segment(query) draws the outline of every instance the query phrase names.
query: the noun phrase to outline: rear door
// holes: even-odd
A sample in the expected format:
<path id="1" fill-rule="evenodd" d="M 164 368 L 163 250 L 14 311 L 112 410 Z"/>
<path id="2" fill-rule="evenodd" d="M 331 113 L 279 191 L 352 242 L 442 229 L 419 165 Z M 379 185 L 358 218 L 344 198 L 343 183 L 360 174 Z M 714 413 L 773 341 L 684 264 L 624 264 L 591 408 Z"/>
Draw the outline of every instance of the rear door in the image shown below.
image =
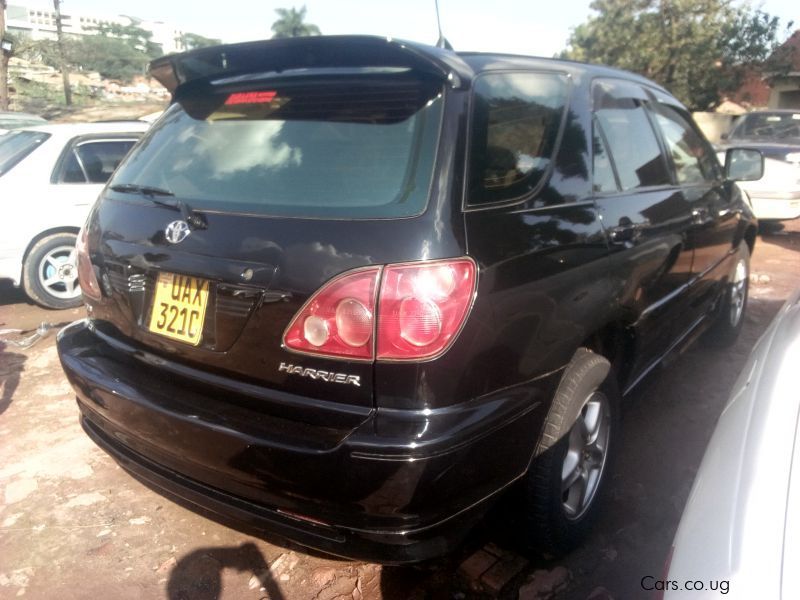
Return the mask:
<path id="1" fill-rule="evenodd" d="M 73 225 L 76 218 L 79 226 L 85 218 L 89 206 L 94 203 L 110 176 L 139 138 L 136 134 L 121 136 L 83 136 L 72 139 L 65 147 L 52 172 L 48 194 L 52 203 L 57 203 L 60 211 L 70 211 L 71 218 L 67 224 Z"/>
<path id="2" fill-rule="evenodd" d="M 686 324 L 687 317 L 681 314 L 679 308 L 690 279 L 693 252 L 689 238 L 692 225 L 691 208 L 680 189 L 673 185 L 668 163 L 647 107 L 648 97 L 641 86 L 626 80 L 595 80 L 593 90 L 594 112 L 593 152 L 594 192 L 610 245 L 611 276 L 621 305 L 631 324 L 637 350 L 636 361 L 631 370 L 632 381 L 645 372 L 667 351 Z"/>

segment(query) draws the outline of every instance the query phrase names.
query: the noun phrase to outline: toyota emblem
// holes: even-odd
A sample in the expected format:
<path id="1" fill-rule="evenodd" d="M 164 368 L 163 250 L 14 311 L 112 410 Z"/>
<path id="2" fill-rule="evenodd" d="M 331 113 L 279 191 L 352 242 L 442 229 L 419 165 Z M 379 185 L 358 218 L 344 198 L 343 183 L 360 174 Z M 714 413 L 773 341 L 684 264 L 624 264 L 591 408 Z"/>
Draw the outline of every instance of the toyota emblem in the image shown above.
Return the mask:
<path id="1" fill-rule="evenodd" d="M 167 241 L 172 244 L 178 244 L 188 237 L 191 232 L 190 228 L 187 222 L 182 220 L 177 220 L 168 224 L 165 230 L 165 236 Z"/>

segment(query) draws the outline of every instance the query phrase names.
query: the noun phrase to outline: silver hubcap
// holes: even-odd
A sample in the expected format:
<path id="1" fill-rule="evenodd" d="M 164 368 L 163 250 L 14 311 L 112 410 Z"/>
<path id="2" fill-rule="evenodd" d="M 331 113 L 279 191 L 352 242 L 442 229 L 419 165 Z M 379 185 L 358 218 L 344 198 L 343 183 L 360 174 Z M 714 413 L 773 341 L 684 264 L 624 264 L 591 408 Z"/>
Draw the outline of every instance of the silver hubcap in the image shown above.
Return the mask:
<path id="1" fill-rule="evenodd" d="M 78 274 L 76 260 L 76 254 L 74 246 L 58 246 L 46 254 L 39 265 L 38 272 L 39 283 L 49 295 L 61 299 L 74 299 L 81 294 L 78 282 Z"/>
<path id="2" fill-rule="evenodd" d="M 747 266 L 744 260 L 740 259 L 737 264 L 731 284 L 730 319 L 730 323 L 734 328 L 738 325 L 743 313 L 746 299 L 747 287 Z"/>
<path id="3" fill-rule="evenodd" d="M 562 505 L 567 518 L 571 520 L 576 520 L 583 516 L 593 500 L 599 485 L 606 461 L 611 423 L 609 401 L 601 391 L 595 391 L 587 399 L 579 416 L 569 433 L 569 444 L 562 468 Z"/>

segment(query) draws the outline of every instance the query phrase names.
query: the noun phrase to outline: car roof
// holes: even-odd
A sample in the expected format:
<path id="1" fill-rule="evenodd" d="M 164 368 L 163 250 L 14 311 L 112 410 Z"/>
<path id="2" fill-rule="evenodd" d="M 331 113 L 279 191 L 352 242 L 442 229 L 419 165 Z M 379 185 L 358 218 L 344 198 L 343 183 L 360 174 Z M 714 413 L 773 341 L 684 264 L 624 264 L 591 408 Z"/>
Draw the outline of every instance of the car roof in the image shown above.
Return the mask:
<path id="1" fill-rule="evenodd" d="M 232 77 L 236 79 L 251 73 L 274 71 L 287 72 L 294 70 L 307 73 L 311 69 L 333 67 L 403 66 L 428 72 L 447 80 L 452 87 L 467 87 L 472 78 L 481 72 L 520 68 L 545 69 L 561 68 L 570 72 L 624 79 L 651 87 L 671 96 L 663 87 L 641 76 L 615 68 L 560 59 L 497 53 L 463 52 L 387 37 L 356 35 L 342 35 L 276 39 L 215 46 L 161 57 L 150 63 L 149 72 L 174 95 L 187 88 L 206 89 L 193 83 L 208 82 Z"/>

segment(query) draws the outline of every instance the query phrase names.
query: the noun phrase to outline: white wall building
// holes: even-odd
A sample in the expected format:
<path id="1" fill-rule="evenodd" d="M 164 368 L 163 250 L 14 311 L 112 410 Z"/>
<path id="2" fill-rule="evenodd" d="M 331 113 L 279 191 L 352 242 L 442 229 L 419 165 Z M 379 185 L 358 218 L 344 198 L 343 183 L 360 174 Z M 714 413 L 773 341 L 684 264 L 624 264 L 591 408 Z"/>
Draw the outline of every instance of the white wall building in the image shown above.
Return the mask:
<path id="1" fill-rule="evenodd" d="M 161 46 L 165 54 L 180 52 L 185 49 L 183 42 L 184 31 L 159 21 L 145 20 L 123 15 L 109 15 L 87 14 L 61 10 L 63 33 L 70 35 L 95 35 L 97 25 L 106 24 L 135 25 L 152 33 L 151 41 Z M 29 36 L 34 39 L 56 39 L 56 16 L 54 10 L 23 4 L 8 4 L 6 11 L 6 27 L 11 32 Z"/>

